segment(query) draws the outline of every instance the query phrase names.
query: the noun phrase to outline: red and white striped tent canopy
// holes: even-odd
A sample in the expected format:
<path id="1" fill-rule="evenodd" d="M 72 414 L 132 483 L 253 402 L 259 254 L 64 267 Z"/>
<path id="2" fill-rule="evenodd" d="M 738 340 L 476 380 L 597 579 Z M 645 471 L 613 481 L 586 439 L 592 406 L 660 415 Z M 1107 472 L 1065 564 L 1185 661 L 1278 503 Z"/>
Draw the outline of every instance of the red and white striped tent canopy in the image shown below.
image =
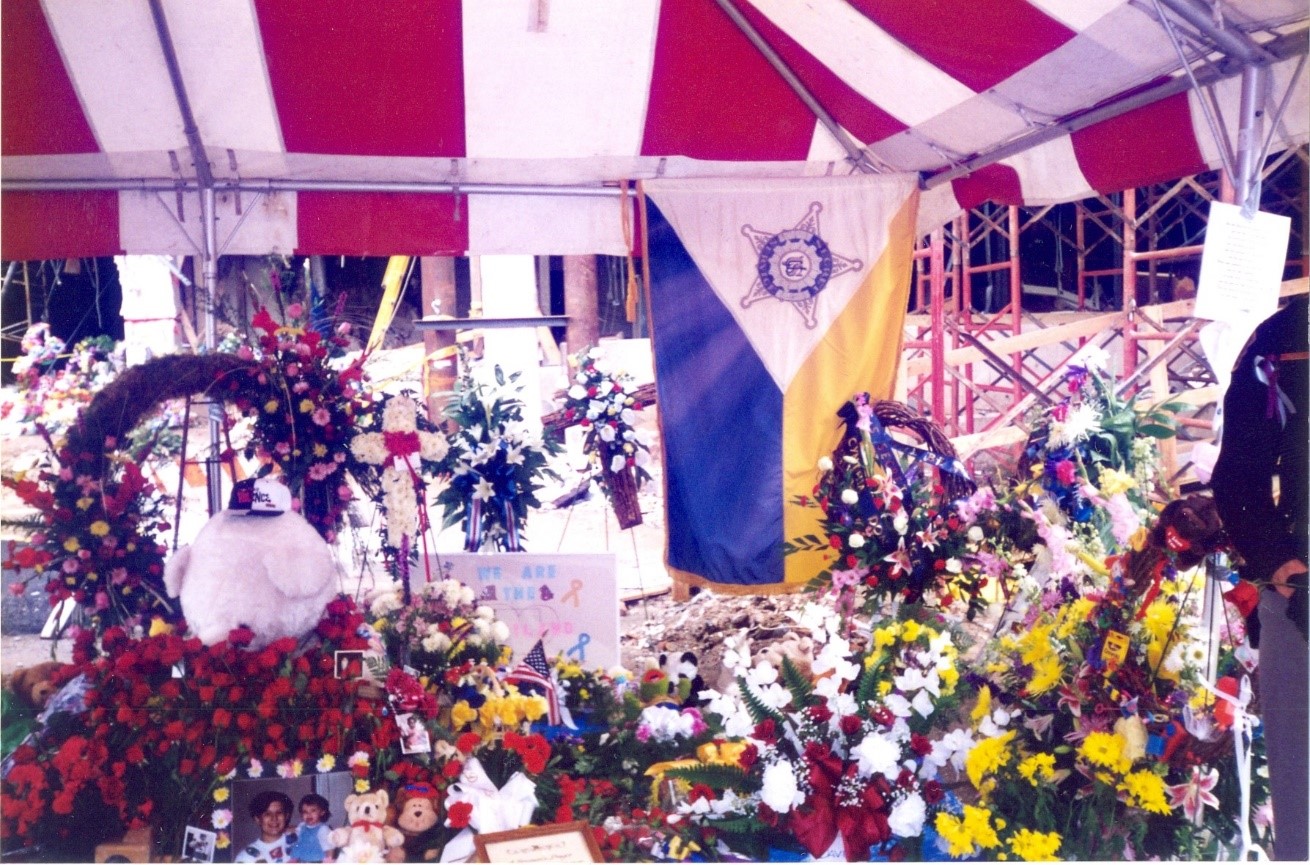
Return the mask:
<path id="1" fill-rule="evenodd" d="M 1223 144 L 1237 134 L 1243 65 L 1263 68 L 1256 91 L 1273 151 L 1310 138 L 1304 0 L 517 0 L 3 0 L 2 56 L 3 258 L 18 259 L 133 253 L 194 254 L 198 248 L 201 187 L 216 189 L 217 248 L 223 253 L 442 254 L 623 252 L 626 245 L 618 183 L 652 177 L 841 175 L 861 171 L 918 173 L 926 182 L 919 226 L 926 230 L 982 200 L 1038 205 L 1153 183 L 1221 166 Z"/>

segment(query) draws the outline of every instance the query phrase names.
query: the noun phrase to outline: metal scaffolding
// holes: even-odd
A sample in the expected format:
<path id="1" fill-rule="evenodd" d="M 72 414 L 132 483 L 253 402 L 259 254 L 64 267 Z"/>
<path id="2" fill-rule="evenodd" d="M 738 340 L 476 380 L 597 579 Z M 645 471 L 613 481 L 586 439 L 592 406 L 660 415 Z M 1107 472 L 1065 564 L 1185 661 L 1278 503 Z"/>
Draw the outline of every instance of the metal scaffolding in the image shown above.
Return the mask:
<path id="1" fill-rule="evenodd" d="M 1052 401 L 1065 369 L 1091 344 L 1111 352 L 1122 393 L 1141 393 L 1155 403 L 1169 398 L 1188 405 L 1178 418 L 1180 437 L 1166 446 L 1165 463 L 1173 481 L 1187 482 L 1189 443 L 1210 438 L 1217 386 L 1195 337 L 1202 323 L 1191 316 L 1208 209 L 1213 200 L 1236 202 L 1237 192 L 1218 171 L 1060 206 L 1033 208 L 988 204 L 962 215 L 919 241 L 897 398 L 941 424 L 966 457 L 984 450 L 1012 449 L 1027 437 L 1026 415 Z M 1291 218 L 1291 236 L 1284 294 L 1305 291 L 1308 258 L 1306 169 L 1310 153 L 1305 146 L 1270 157 L 1259 174 L 1263 210 Z M 1024 284 L 1025 273 L 1051 267 L 1055 286 Z M 1054 244 L 1052 255 L 1024 252 L 1039 243 Z"/>

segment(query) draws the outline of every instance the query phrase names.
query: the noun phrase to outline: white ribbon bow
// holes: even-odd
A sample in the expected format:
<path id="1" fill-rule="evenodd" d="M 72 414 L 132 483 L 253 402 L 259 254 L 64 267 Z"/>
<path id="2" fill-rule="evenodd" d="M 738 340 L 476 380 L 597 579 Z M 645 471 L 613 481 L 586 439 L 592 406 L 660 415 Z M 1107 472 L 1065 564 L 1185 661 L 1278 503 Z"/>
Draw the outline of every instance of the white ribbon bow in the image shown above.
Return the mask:
<path id="1" fill-rule="evenodd" d="M 478 833 L 485 833 L 512 830 L 528 825 L 538 804 L 534 782 L 521 772 L 517 772 L 500 788 L 496 787 L 477 758 L 470 758 L 465 765 L 458 782 L 449 787 L 446 803 L 447 812 L 453 803 L 467 802 L 473 807 L 468 826 Z"/>

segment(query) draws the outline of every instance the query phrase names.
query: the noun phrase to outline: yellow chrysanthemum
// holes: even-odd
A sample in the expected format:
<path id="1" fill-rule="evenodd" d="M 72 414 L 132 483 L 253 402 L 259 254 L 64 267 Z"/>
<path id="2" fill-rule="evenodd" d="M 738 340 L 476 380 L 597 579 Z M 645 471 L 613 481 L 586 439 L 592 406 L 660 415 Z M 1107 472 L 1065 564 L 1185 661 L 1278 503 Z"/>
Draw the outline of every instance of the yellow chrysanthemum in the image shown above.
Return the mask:
<path id="1" fill-rule="evenodd" d="M 222 803 L 227 801 L 230 796 L 230 788 L 226 786 L 219 786 L 213 790 L 213 798 L 216 803 Z"/>
<path id="2" fill-rule="evenodd" d="M 547 711 L 547 703 L 544 697 L 537 695 L 532 696 L 521 699 L 518 706 L 518 710 L 527 721 L 534 722 L 546 715 Z"/>
<path id="3" fill-rule="evenodd" d="M 976 704 L 971 713 L 970 718 L 975 724 L 991 714 L 991 694 L 989 686 L 984 684 L 979 690 Z"/>
<path id="4" fill-rule="evenodd" d="M 314 402 L 311 400 L 306 398 L 301 400 L 298 406 L 299 411 L 304 414 L 308 414 L 312 412 L 314 408 Z"/>
<path id="5" fill-rule="evenodd" d="M 912 620 L 908 620 L 902 623 L 902 627 L 901 638 L 906 642 L 915 642 L 925 630 L 919 622 Z"/>
<path id="6" fill-rule="evenodd" d="M 937 668 L 941 681 L 943 695 L 948 695 L 954 692 L 959 680 L 959 671 L 954 665 L 942 665 Z"/>
<path id="7" fill-rule="evenodd" d="M 1110 732 L 1094 731 L 1088 734 L 1079 747 L 1079 754 L 1094 766 L 1101 766 L 1122 773 L 1127 771 L 1132 764 L 1125 757 L 1126 743 L 1122 736 Z"/>
<path id="8" fill-rule="evenodd" d="M 370 781 L 366 778 L 356 778 L 354 782 L 354 789 L 356 793 L 362 794 L 368 792 L 371 786 Z"/>
<path id="9" fill-rule="evenodd" d="M 312 449 L 313 456 L 321 458 L 327 455 L 328 450 L 325 444 L 319 443 L 315 443 Z"/>
<path id="10" fill-rule="evenodd" d="M 1176 608 L 1171 602 L 1161 599 L 1153 602 L 1149 605 L 1141 619 L 1141 625 L 1153 641 L 1165 641 L 1174 629 L 1176 618 Z"/>
<path id="11" fill-rule="evenodd" d="M 937 814 L 934 825 L 936 830 L 943 840 L 947 842 L 949 855 L 956 858 L 974 853 L 974 845 L 964 828 L 962 819 L 942 810 Z"/>
<path id="12" fill-rule="evenodd" d="M 1137 480 L 1131 475 L 1113 468 L 1102 468 L 1099 478 L 1099 487 L 1101 495 L 1109 497 L 1137 487 Z"/>
<path id="13" fill-rule="evenodd" d="M 270 399 L 265 403 L 264 408 L 266 413 L 274 413 L 278 411 L 279 407 L 279 402 L 275 399 Z"/>
<path id="14" fill-rule="evenodd" d="M 482 705 L 478 710 L 480 723 L 486 728 L 490 729 L 495 728 L 496 720 L 499 714 L 499 703 L 503 702 L 498 698 L 489 697 L 484 701 Z"/>
<path id="15" fill-rule="evenodd" d="M 884 648 L 893 646 L 900 632 L 900 625 L 895 623 L 894 624 L 880 628 L 874 631 L 873 635 L 874 641 L 874 648 Z"/>
<path id="16" fill-rule="evenodd" d="M 103 537 L 109 534 L 110 526 L 105 520 L 96 520 L 90 524 L 89 529 L 90 533 L 97 537 Z"/>
<path id="17" fill-rule="evenodd" d="M 1053 653 L 1033 663 L 1033 674 L 1027 687 L 1028 695 L 1038 695 L 1048 692 L 1060 684 L 1065 670 L 1058 656 Z"/>
<path id="18" fill-rule="evenodd" d="M 454 728 L 459 729 L 468 724 L 477 720 L 479 716 L 478 711 L 472 708 L 466 700 L 459 700 L 452 706 L 451 713 L 451 721 Z"/>
<path id="19" fill-rule="evenodd" d="M 1019 829 L 1007 842 L 1011 852 L 1020 859 L 1026 861 L 1053 861 L 1057 859 L 1062 840 L 1058 832 L 1041 833 L 1026 829 Z"/>
<path id="20" fill-rule="evenodd" d="M 1163 779 L 1151 771 L 1143 769 L 1129 774 L 1119 788 L 1130 795 L 1134 803 L 1139 807 L 1151 813 L 1162 814 L 1170 814 L 1170 809 L 1166 796 L 1166 789 Z"/>
<path id="21" fill-rule="evenodd" d="M 966 757 L 965 766 L 968 777 L 975 788 L 982 788 L 984 780 L 1009 763 L 1013 756 L 1009 747 L 1017 732 L 1012 730 L 998 736 L 986 738 L 975 744 Z"/>
<path id="22" fill-rule="evenodd" d="M 1021 761 L 1018 767 L 1019 774 L 1034 786 L 1038 786 L 1040 782 L 1051 780 L 1054 776 L 1055 756 L 1049 753 L 1039 753 L 1030 756 Z"/>
<path id="23" fill-rule="evenodd" d="M 890 693 L 893 687 L 893 682 L 889 680 L 884 680 L 879 682 L 878 687 L 879 696 L 884 697 Z"/>
<path id="24" fill-rule="evenodd" d="M 94 502 L 93 498 L 89 496 L 82 496 L 76 502 L 77 509 L 85 511 L 89 509 Z"/>
<path id="25" fill-rule="evenodd" d="M 217 834 L 216 845 L 216 849 L 227 849 L 231 843 L 230 835 L 226 832 L 220 832 Z"/>
<path id="26" fill-rule="evenodd" d="M 1049 656 L 1054 650 L 1051 644 L 1051 636 L 1054 626 L 1050 623 L 1034 627 L 1020 639 L 1020 645 L 1022 650 L 1021 659 L 1025 664 L 1032 664 Z"/>
<path id="27" fill-rule="evenodd" d="M 1067 639 L 1073 632 L 1077 628 L 1085 622 L 1095 608 L 1095 602 L 1088 598 L 1080 597 L 1063 608 L 1056 634 L 1059 639 Z"/>
<path id="28" fill-rule="evenodd" d="M 80 543 L 76 537 L 68 537 L 63 543 L 63 547 L 66 551 L 71 553 L 76 552 L 80 549 Z"/>

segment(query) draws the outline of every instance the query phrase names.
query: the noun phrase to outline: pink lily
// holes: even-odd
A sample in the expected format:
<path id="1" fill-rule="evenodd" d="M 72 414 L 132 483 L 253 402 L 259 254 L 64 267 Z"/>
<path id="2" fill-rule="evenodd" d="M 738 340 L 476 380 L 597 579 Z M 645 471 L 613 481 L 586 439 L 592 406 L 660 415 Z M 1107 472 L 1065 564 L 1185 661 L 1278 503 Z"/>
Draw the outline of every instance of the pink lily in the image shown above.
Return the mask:
<path id="1" fill-rule="evenodd" d="M 1192 766 L 1190 779 L 1182 784 L 1169 786 L 1167 790 L 1170 795 L 1170 807 L 1182 807 L 1185 815 L 1196 825 L 1200 825 L 1205 805 L 1218 809 L 1220 802 L 1212 792 L 1219 779 L 1218 770 L 1212 767 L 1208 772 L 1203 774 L 1199 766 Z"/>
<path id="2" fill-rule="evenodd" d="M 888 555 L 882 560 L 892 565 L 890 576 L 895 579 L 901 573 L 908 574 L 912 567 L 907 550 L 902 545 Z"/>

